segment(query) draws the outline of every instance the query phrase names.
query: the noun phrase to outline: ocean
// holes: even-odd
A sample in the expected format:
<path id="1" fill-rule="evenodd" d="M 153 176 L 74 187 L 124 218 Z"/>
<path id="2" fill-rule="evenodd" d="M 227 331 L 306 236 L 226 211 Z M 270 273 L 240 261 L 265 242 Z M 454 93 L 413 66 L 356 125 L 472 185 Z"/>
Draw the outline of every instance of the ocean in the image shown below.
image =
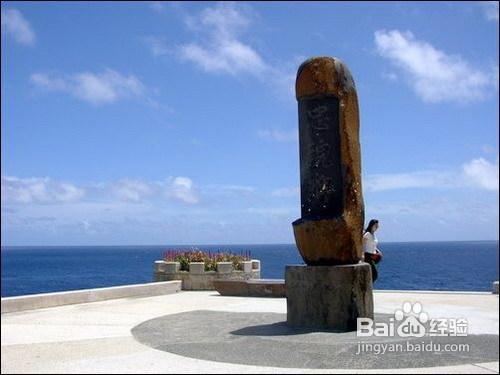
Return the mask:
<path id="1" fill-rule="evenodd" d="M 153 282 L 153 262 L 160 259 L 166 249 L 188 249 L 192 246 L 73 246 L 69 247 L 1 247 L 1 297 L 134 284 Z M 428 242 L 380 243 L 379 248 L 384 252 L 384 258 L 379 265 L 379 278 L 374 285 L 375 289 L 388 290 L 491 291 L 492 282 L 499 279 L 499 241 L 471 241 L 469 242 Z M 284 278 L 284 267 L 288 264 L 303 264 L 302 260 L 294 244 L 277 245 L 197 245 L 196 247 L 204 250 L 241 252 L 250 250 L 252 258 L 261 260 L 261 278 Z"/>

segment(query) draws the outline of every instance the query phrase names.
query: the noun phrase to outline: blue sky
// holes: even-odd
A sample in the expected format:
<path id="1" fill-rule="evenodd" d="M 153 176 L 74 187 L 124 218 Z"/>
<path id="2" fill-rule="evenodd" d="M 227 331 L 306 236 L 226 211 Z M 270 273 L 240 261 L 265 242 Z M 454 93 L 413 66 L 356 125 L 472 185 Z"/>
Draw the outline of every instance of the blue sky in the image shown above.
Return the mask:
<path id="1" fill-rule="evenodd" d="M 257 2 L 219 3 L 211 2 L 185 3 L 170 2 L 112 3 L 2 2 L 1 118 L 2 122 L 2 245 L 67 245 L 293 243 L 291 222 L 300 216 L 297 102 L 294 97 L 294 76 L 300 63 L 311 56 L 328 55 L 340 58 L 351 68 L 357 86 L 360 105 L 363 188 L 367 220 L 376 216 L 382 223 L 378 234 L 380 241 L 485 240 L 498 239 L 499 164 L 498 149 L 498 2 L 271 3 Z"/>

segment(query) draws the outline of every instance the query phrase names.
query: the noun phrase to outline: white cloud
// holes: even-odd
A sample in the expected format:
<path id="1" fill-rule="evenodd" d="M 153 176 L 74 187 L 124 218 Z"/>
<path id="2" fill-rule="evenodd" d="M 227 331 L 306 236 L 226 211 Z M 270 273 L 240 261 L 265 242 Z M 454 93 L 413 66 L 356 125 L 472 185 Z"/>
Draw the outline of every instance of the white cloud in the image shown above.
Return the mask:
<path id="1" fill-rule="evenodd" d="M 51 91 L 57 91 L 66 92 L 80 99 L 95 105 L 115 102 L 120 99 L 132 97 L 144 97 L 146 92 L 144 84 L 136 77 L 132 75 L 125 76 L 111 69 L 107 69 L 101 73 L 97 73 L 84 72 L 68 76 L 53 76 L 42 73 L 38 73 L 32 74 L 30 78 L 32 83 L 36 86 Z"/>
<path id="2" fill-rule="evenodd" d="M 194 62 L 206 71 L 211 72 L 222 72 L 234 75 L 241 72 L 246 72 L 256 74 L 263 72 L 266 67 L 262 59 L 258 53 L 250 47 L 236 40 L 218 40 L 212 47 L 212 49 L 206 48 L 194 43 L 182 46 L 181 52 L 183 57 Z"/>
<path id="3" fill-rule="evenodd" d="M 381 235 L 385 241 L 422 241 L 422 235 L 428 240 L 473 240 L 498 239 L 498 196 L 490 195 L 482 198 L 481 194 L 455 197 L 444 194 L 432 197 L 433 196 L 423 195 L 407 196 L 400 200 L 381 201 L 379 200 L 371 202 L 365 200 L 365 214 L 367 219 L 374 217 L 382 222 Z"/>
<path id="4" fill-rule="evenodd" d="M 483 7 L 484 13 L 487 19 L 491 21 L 494 21 L 498 22 L 499 20 L 499 2 L 497 1 L 483 1 L 482 0 L 481 5 Z"/>
<path id="5" fill-rule="evenodd" d="M 104 206 L 108 204 L 143 203 L 150 201 L 158 203 L 165 201 L 165 196 L 171 200 L 194 205 L 200 201 L 198 191 L 189 177 L 171 177 L 161 181 L 144 181 L 136 179 L 123 179 L 113 182 L 104 182 L 88 184 L 84 186 L 78 186 L 64 182 L 55 181 L 47 177 L 41 178 L 21 178 L 9 176 L 2 176 L 1 183 L 2 203 L 11 204 L 27 204 L 32 203 L 57 204 L 65 204 L 75 202 L 95 203 Z M 248 190 L 244 187 L 235 185 L 223 187 L 225 192 Z"/>
<path id="6" fill-rule="evenodd" d="M 467 183 L 482 189 L 497 191 L 499 190 L 499 166 L 497 161 L 496 165 L 489 162 L 483 158 L 478 158 L 471 161 L 463 165 L 463 174 L 465 178 Z"/>
<path id="7" fill-rule="evenodd" d="M 498 190 L 499 183 L 498 160 L 495 165 L 482 158 L 478 158 L 463 164 L 461 170 L 449 171 L 419 171 L 406 173 L 392 174 L 380 174 L 368 175 L 363 181 L 364 190 L 374 192 L 401 189 L 411 189 L 434 188 L 438 189 L 449 188 L 475 188 L 487 190 Z"/>
<path id="8" fill-rule="evenodd" d="M 3 7 L 1 10 L 1 25 L 2 33 L 10 34 L 16 41 L 22 44 L 29 45 L 33 45 L 35 42 L 36 36 L 29 23 L 24 17 L 20 11 L 16 9 L 12 8 L 5 9 Z"/>
<path id="9" fill-rule="evenodd" d="M 85 190 L 69 183 L 52 181 L 50 178 L 21 178 L 6 176 L 2 176 L 1 181 L 1 190 L 2 202 L 9 203 L 54 203 L 78 201 L 85 195 Z"/>
<path id="10" fill-rule="evenodd" d="M 254 193 L 256 189 L 255 188 L 250 186 L 236 185 L 224 185 L 220 187 L 223 189 L 222 190 L 234 192 L 243 193 Z"/>
<path id="11" fill-rule="evenodd" d="M 190 178 L 180 176 L 178 177 L 170 177 L 162 181 L 143 181 L 135 179 L 123 179 L 110 184 L 98 184 L 102 194 L 110 189 L 113 195 L 121 200 L 131 202 L 143 202 L 150 199 L 156 201 L 161 201 L 165 196 L 173 200 L 192 205 L 200 202 L 198 191 L 194 186 L 193 182 Z"/>
<path id="12" fill-rule="evenodd" d="M 202 25 L 214 27 L 217 34 L 227 39 L 231 39 L 245 29 L 250 25 L 250 19 L 248 13 L 244 14 L 244 10 L 235 3 L 228 3 L 222 2 L 211 8 L 207 8 L 202 11 L 199 19 Z M 246 8 L 247 12 L 248 12 L 248 8 Z"/>
<path id="13" fill-rule="evenodd" d="M 175 177 L 169 185 L 166 192 L 168 196 L 175 199 L 185 203 L 191 204 L 195 204 L 199 202 L 199 198 L 197 193 L 194 187 L 191 179 L 186 177 Z"/>
<path id="14" fill-rule="evenodd" d="M 192 29 L 200 29 L 209 36 L 205 43 L 191 43 L 180 46 L 180 53 L 182 58 L 193 62 L 207 72 L 220 72 L 234 75 L 240 73 L 249 73 L 258 75 L 268 68 L 259 53 L 250 46 L 238 39 L 239 34 L 243 32 L 250 24 L 250 20 L 235 3 L 219 3 L 214 7 L 204 9 L 198 17 L 190 17 L 186 19 L 188 26 Z"/>
<path id="15" fill-rule="evenodd" d="M 149 184 L 141 181 L 124 179 L 119 181 L 112 185 L 112 189 L 117 197 L 123 200 L 137 202 L 142 201 L 146 197 L 150 195 L 154 192 L 154 188 Z"/>
<path id="16" fill-rule="evenodd" d="M 380 30 L 375 32 L 375 42 L 377 51 L 381 56 L 386 58 L 407 75 L 409 85 L 422 100 L 433 103 L 442 102 L 459 102 L 464 103 L 485 99 L 489 91 L 496 87 L 497 83 L 495 76 L 496 66 L 491 72 L 473 68 L 460 55 L 449 55 L 424 41 L 417 40 L 410 31 L 403 32 L 396 30 L 388 31 Z"/>
<path id="17" fill-rule="evenodd" d="M 368 191 L 382 191 L 398 189 L 419 188 L 434 188 L 453 187 L 456 182 L 451 174 L 433 171 L 418 171 L 416 172 L 393 174 L 376 174 L 367 176 L 363 182 L 364 188 Z"/>
<path id="18" fill-rule="evenodd" d="M 292 66 L 289 62 L 269 63 L 257 50 L 244 40 L 243 36 L 252 23 L 254 16 L 251 7 L 245 4 L 221 2 L 212 7 L 207 7 L 196 16 L 190 15 L 184 18 L 188 28 L 199 36 L 198 40 L 178 46 L 180 58 L 193 63 L 206 72 L 217 74 L 227 74 L 234 76 L 245 74 L 250 75 L 271 86 L 282 96 L 293 98 L 296 63 Z"/>
<path id="19" fill-rule="evenodd" d="M 205 187 L 209 190 L 216 191 L 220 192 L 240 194 L 250 194 L 255 193 L 256 189 L 255 188 L 251 186 L 239 185 L 222 185 L 217 184 L 213 185 L 209 185 Z"/>
<path id="20" fill-rule="evenodd" d="M 50 77 L 46 74 L 39 73 L 35 73 L 31 75 L 30 79 L 33 84 L 51 91 L 62 91 L 69 90 L 66 80 L 59 77 Z"/>
<path id="21" fill-rule="evenodd" d="M 96 104 L 115 101 L 119 98 L 130 96 L 140 96 L 144 91 L 144 85 L 133 75 L 126 77 L 113 70 L 108 69 L 104 73 L 96 74 L 86 72 L 75 75 L 74 79 L 77 83 L 75 92 L 78 97 L 89 102 Z"/>
<path id="22" fill-rule="evenodd" d="M 287 197 L 299 197 L 300 195 L 300 188 L 298 187 L 284 187 L 286 188 L 282 188 L 274 190 L 271 194 L 273 196 L 286 198 Z"/>
<path id="23" fill-rule="evenodd" d="M 288 142 L 298 142 L 298 130 L 283 131 L 275 130 L 260 130 L 256 133 L 260 138 L 267 141 Z"/>

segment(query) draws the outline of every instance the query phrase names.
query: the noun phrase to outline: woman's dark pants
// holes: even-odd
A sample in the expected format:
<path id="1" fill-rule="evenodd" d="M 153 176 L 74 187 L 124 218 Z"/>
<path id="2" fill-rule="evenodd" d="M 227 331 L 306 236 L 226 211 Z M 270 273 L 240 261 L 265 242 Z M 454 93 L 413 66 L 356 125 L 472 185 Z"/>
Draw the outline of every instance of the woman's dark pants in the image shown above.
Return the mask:
<path id="1" fill-rule="evenodd" d="M 369 264 L 370 264 L 371 268 L 372 276 L 372 283 L 374 283 L 378 277 L 378 273 L 375 261 L 373 259 L 371 254 L 370 253 L 366 253 L 364 254 L 365 258 L 365 262 Z"/>

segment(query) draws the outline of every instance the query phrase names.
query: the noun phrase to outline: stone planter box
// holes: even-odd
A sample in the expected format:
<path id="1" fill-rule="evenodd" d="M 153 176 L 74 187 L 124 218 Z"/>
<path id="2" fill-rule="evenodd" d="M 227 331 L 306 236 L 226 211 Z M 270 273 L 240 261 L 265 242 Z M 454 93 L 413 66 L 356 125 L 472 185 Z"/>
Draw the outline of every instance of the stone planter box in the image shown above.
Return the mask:
<path id="1" fill-rule="evenodd" d="M 190 263 L 189 264 L 189 273 L 195 275 L 203 274 L 204 272 L 204 262 L 192 262 Z M 180 267 L 180 264 L 179 265 Z"/>
<path id="2" fill-rule="evenodd" d="M 243 271 L 246 273 L 248 273 L 252 272 L 253 266 L 253 262 L 251 261 L 243 261 L 242 263 L 243 267 Z M 259 267 L 258 267 L 260 270 L 260 263 L 259 261 Z"/>
<path id="3" fill-rule="evenodd" d="M 166 262 L 161 260 L 156 260 L 154 264 L 154 272 L 157 273 L 161 273 L 165 272 L 165 266 Z"/>
<path id="4" fill-rule="evenodd" d="M 154 281 L 161 281 L 182 280 L 182 290 L 215 290 L 214 280 L 241 280 L 260 279 L 260 261 L 256 260 L 246 261 L 242 262 L 243 270 L 234 270 L 232 262 L 217 262 L 217 271 L 204 271 L 204 262 L 193 262 L 189 264 L 189 271 L 180 271 L 180 262 L 167 262 L 159 260 L 154 262 Z"/>
<path id="5" fill-rule="evenodd" d="M 217 262 L 217 272 L 220 274 L 230 274 L 233 270 L 233 266 L 232 262 Z"/>
<path id="6" fill-rule="evenodd" d="M 179 271 L 180 269 L 180 263 L 178 262 L 164 262 L 164 272 L 169 273 L 174 273 Z"/>

